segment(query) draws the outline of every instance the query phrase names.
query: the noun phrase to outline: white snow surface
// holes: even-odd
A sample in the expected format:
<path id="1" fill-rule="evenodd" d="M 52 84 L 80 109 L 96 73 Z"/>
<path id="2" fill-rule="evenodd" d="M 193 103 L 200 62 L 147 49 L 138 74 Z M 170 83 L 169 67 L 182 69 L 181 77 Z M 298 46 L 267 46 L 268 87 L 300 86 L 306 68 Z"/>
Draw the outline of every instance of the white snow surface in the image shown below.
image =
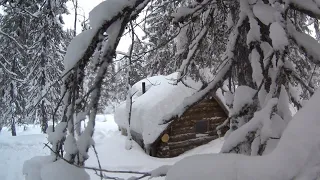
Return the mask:
<path id="1" fill-rule="evenodd" d="M 126 137 L 122 135 L 118 130 L 117 124 L 111 121 L 107 122 L 102 122 L 97 124 L 96 127 L 94 137 L 96 144 L 97 151 L 99 156 L 102 168 L 112 170 L 124 170 L 129 171 L 150 172 L 152 176 L 156 177 L 152 179 L 157 180 L 162 180 L 166 177 L 157 177 L 161 174 L 166 173 L 171 166 L 178 161 L 186 157 L 198 154 L 218 153 L 219 152 L 224 141 L 223 138 L 217 139 L 206 144 L 193 149 L 177 157 L 173 158 L 157 158 L 147 155 L 135 141 L 132 141 L 132 150 L 125 150 Z M 89 153 L 90 157 L 85 165 L 92 167 L 98 167 L 98 164 L 92 148 Z M 113 177 L 125 178 L 126 179 L 132 177 L 132 176 L 139 177 L 139 175 L 131 174 L 111 174 L 107 173 L 108 176 Z M 93 171 L 86 171 L 89 173 L 91 180 L 101 180 Z"/>
<path id="2" fill-rule="evenodd" d="M 25 180 L 42 180 L 41 175 L 40 177 L 42 166 L 44 166 L 52 162 L 53 158 L 49 156 L 36 156 L 26 161 L 25 162 L 23 165 L 22 173 L 25 174 Z"/>
<path id="3" fill-rule="evenodd" d="M 41 128 L 38 126 L 29 125 L 31 126 L 26 126 L 27 130 L 23 131 L 23 127 L 17 127 L 17 137 L 12 137 L 9 130 L 4 127 L 0 133 L 0 180 L 24 180 L 24 176 L 22 172 L 23 164 L 24 161 L 31 158 L 35 156 L 48 155 L 51 153 L 46 149 L 44 149 L 44 143 L 47 143 L 46 136 L 47 135 L 41 134 Z M 40 160 L 43 164 L 46 161 L 43 159 Z M 33 169 L 33 171 L 37 171 L 37 169 Z M 34 180 L 39 180 L 37 179 L 31 179 Z M 30 180 L 29 178 L 25 180 Z"/>
<path id="4" fill-rule="evenodd" d="M 125 150 L 126 137 L 121 135 L 115 122 L 112 115 L 98 115 L 97 118 L 94 136 L 95 144 L 101 164 L 102 169 L 146 172 L 150 172 L 153 179 L 158 180 L 166 178 L 164 177 L 156 177 L 167 172 L 174 163 L 186 157 L 196 154 L 218 153 L 219 152 L 224 141 L 223 138 L 217 139 L 187 152 L 177 157 L 168 159 L 151 157 L 144 152 L 139 145 L 132 141 L 133 146 L 131 150 Z M 27 136 L 26 137 L 17 139 L 15 141 L 9 140 L 7 141 L 12 147 L 8 151 L 16 153 L 12 154 L 15 157 L 10 158 L 6 161 L 0 161 L 1 170 L 0 175 L 1 180 L 23 180 L 22 169 L 23 161 L 35 156 L 49 154 L 48 149 L 43 149 L 42 141 L 39 145 L 34 142 L 38 142 L 37 137 L 41 137 L 41 139 L 45 140 L 45 135 L 37 134 L 29 138 L 29 135 L 22 135 L 21 137 Z M 42 156 L 38 157 L 35 157 L 25 163 L 24 172 L 30 172 L 29 180 L 56 180 L 60 179 L 75 180 L 82 180 L 89 177 L 81 170 L 67 164 L 61 160 L 54 163 L 52 163 L 52 156 Z M 94 153 L 91 148 L 88 153 L 90 157 L 86 163 L 86 166 L 91 167 L 99 167 Z M 29 143 L 29 141 L 35 144 L 35 148 L 30 149 L 30 153 L 27 149 L 23 150 L 19 149 L 15 150 L 17 143 Z M 123 178 L 127 179 L 131 177 L 140 177 L 136 174 L 122 174 L 106 173 L 105 176 Z M 86 170 L 86 171 L 90 176 L 90 180 L 100 180 L 100 177 L 96 175 L 94 171 Z M 4 150 L 0 148 L 0 158 L 4 157 L 5 159 L 9 156 L 2 156 L 6 149 Z M 9 135 L 7 131 L 4 139 L 10 139 Z M 13 166 L 4 166 L 11 162 Z M 36 128 L 40 133 L 40 128 Z M 38 153 L 43 151 L 46 153 Z M 0 142 L 0 147 L 3 146 Z"/>
<path id="5" fill-rule="evenodd" d="M 58 160 L 58 161 L 51 163 L 45 164 L 41 169 L 41 180 L 89 180 L 90 178 L 89 176 L 83 168 L 79 168 L 74 166 L 67 163 L 63 160 Z"/>
<path id="6" fill-rule="evenodd" d="M 192 180 L 196 179 L 207 180 L 217 179 L 222 180 L 271 180 L 282 180 L 299 179 L 316 179 L 316 175 L 319 174 L 319 167 L 320 159 L 319 155 L 320 145 L 320 132 L 319 134 L 320 123 L 319 119 L 320 113 L 319 109 L 320 91 L 317 91 L 304 107 L 295 115 L 286 128 L 276 148 L 270 154 L 262 156 L 247 156 L 232 154 L 204 155 L 198 155 L 186 158 L 174 165 L 169 171 L 166 178 L 168 180 Z"/>
<path id="7" fill-rule="evenodd" d="M 164 124 L 164 120 L 168 120 L 172 117 L 181 113 L 183 113 L 176 109 L 182 104 L 184 99 L 191 96 L 194 93 L 200 88 L 201 84 L 195 82 L 189 78 L 184 82 L 193 88 L 186 87 L 183 83 L 179 83 L 176 85 L 173 84 L 179 73 L 174 73 L 167 76 L 156 76 L 144 79 L 138 82 L 132 86 L 133 99 L 131 119 L 130 125 L 131 129 L 137 133 L 141 133 L 145 144 L 152 144 L 169 124 Z M 115 120 L 118 125 L 123 128 L 127 127 L 128 122 L 127 115 L 126 104 L 125 102 L 116 107 L 115 113 Z M 146 82 L 146 93 L 143 95 L 141 91 L 142 87 L 142 82 Z"/>
<path id="8" fill-rule="evenodd" d="M 135 0 L 105 0 L 98 5 L 89 12 L 89 22 L 91 27 L 96 28 L 100 28 L 105 21 L 109 21 L 110 20 L 119 13 L 121 13 L 124 8 L 132 6 L 135 2 Z"/>
<path id="9" fill-rule="evenodd" d="M 67 72 L 74 67 L 83 55 L 90 44 L 92 39 L 94 36 L 96 32 L 96 29 L 89 29 L 80 33 L 80 34 L 73 38 L 68 47 L 67 50 L 66 54 L 64 58 L 64 63 L 65 71 L 63 72 Z"/>

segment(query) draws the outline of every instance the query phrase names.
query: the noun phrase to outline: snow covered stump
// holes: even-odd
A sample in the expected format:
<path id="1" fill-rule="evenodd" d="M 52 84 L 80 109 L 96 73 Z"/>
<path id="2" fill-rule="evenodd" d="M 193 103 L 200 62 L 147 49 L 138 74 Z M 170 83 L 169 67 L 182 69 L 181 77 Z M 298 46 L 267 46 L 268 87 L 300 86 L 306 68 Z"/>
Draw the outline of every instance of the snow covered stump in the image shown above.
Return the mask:
<path id="1" fill-rule="evenodd" d="M 319 169 L 320 158 L 319 154 L 320 148 L 320 135 L 319 131 L 320 125 L 320 113 L 318 103 L 320 100 L 320 91 L 317 91 L 313 97 L 309 101 L 294 117 L 283 134 L 278 145 L 274 151 L 268 155 L 251 157 L 242 155 L 232 154 L 213 154 L 192 156 L 184 159 L 175 164 L 169 171 L 165 180 L 196 180 L 194 179 L 209 180 L 215 179 L 224 180 L 271 180 L 312 179 L 317 178 L 320 172 Z"/>

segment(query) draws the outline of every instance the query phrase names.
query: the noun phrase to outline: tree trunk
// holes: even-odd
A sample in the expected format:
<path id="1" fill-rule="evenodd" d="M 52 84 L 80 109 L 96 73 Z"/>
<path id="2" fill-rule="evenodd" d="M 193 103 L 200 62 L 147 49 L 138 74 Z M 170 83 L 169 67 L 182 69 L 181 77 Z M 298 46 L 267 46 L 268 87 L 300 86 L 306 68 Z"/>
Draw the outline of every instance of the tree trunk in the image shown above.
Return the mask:
<path id="1" fill-rule="evenodd" d="M 11 127 L 11 132 L 12 136 L 16 136 L 17 135 L 16 132 L 15 120 L 13 116 L 12 118 Z"/>
<path id="2" fill-rule="evenodd" d="M 41 106 L 42 120 L 41 125 L 41 129 L 43 133 L 46 133 L 46 131 L 48 127 L 48 120 L 46 114 L 44 100 L 42 100 Z"/>

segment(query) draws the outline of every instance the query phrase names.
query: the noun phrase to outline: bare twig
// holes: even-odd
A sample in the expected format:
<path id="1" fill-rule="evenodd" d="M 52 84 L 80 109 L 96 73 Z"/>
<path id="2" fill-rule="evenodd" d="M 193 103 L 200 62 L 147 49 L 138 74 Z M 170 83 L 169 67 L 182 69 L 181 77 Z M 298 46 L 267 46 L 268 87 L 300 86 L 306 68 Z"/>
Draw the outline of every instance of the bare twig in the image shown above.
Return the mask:
<path id="1" fill-rule="evenodd" d="M 101 168 L 102 170 L 101 164 L 99 159 L 97 150 L 96 149 L 94 144 L 93 146 L 92 146 L 97 159 L 98 165 L 100 170 Z M 103 174 L 101 170 L 100 173 L 101 180 L 103 179 Z"/>
<path id="2" fill-rule="evenodd" d="M 98 168 L 86 166 L 81 166 L 71 163 L 63 157 L 58 153 L 53 151 L 53 150 L 48 144 L 44 144 L 45 147 L 50 148 L 48 149 L 57 155 L 57 157 L 58 157 L 67 163 L 76 167 L 79 168 L 87 169 L 88 170 L 99 171 L 101 172 L 99 176 L 101 176 L 102 171 L 103 172 L 108 173 L 128 174 L 135 174 L 142 175 L 142 176 L 137 178 L 137 180 L 141 179 L 145 177 L 149 177 L 151 176 L 151 172 L 147 172 L 131 171 L 112 170 L 103 169 L 102 170 L 101 165 L 99 165 L 100 167 Z M 110 177 L 102 175 L 102 177 L 108 177 L 110 179 L 116 179 L 116 177 Z M 164 173 L 163 175 L 159 175 L 161 176 L 165 176 Z"/>

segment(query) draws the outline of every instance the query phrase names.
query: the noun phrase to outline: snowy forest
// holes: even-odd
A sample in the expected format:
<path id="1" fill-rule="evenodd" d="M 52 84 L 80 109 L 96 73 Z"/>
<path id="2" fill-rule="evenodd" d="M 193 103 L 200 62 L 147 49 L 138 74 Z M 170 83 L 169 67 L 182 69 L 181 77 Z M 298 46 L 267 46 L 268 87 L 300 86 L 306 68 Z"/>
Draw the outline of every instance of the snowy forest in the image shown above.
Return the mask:
<path id="1" fill-rule="evenodd" d="M 320 93 L 317 89 L 320 82 L 320 0 L 101 0 L 85 16 L 80 2 L 89 0 L 0 0 L 0 172 L 0 179 L 7 180 L 97 180 L 101 179 L 124 180 L 155 179 L 178 180 L 320 180 Z M 176 157 L 159 158 L 151 157 L 153 145 L 159 136 L 162 144 L 170 144 L 175 137 L 167 132 L 174 127 L 174 118 L 181 117 L 200 102 L 213 96 L 218 96 L 228 116 L 214 128 L 217 138 L 201 146 L 186 142 L 194 148 Z M 142 142 L 137 142 L 137 130 L 141 135 Z M 66 16 L 72 19 L 71 23 L 65 21 Z M 153 77 L 163 77 L 161 81 Z"/>

